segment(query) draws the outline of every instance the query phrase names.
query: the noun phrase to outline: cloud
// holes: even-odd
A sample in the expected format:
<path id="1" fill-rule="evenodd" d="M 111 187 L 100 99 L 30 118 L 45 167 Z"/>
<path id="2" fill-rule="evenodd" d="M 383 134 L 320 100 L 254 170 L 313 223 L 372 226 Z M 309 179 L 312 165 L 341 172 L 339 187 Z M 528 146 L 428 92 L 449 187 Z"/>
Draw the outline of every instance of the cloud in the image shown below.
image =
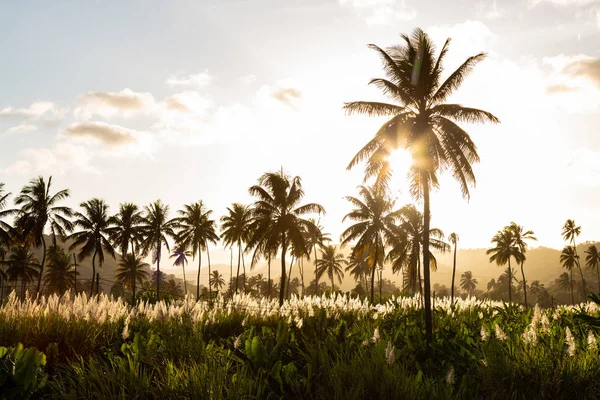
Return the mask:
<path id="1" fill-rule="evenodd" d="M 84 146 L 61 142 L 50 148 L 25 148 L 20 153 L 22 159 L 15 162 L 0 170 L 0 173 L 11 175 L 29 175 L 39 173 L 58 175 L 63 174 L 69 171 L 98 173 L 98 171 L 90 165 L 92 157 L 88 149 Z"/>
<path id="2" fill-rule="evenodd" d="M 86 122 L 82 123 L 72 123 L 64 132 L 65 136 L 76 138 L 90 138 L 103 144 L 109 146 L 120 146 L 132 143 L 136 141 L 136 132 L 126 128 L 101 122 Z"/>
<path id="3" fill-rule="evenodd" d="M 368 25 L 383 25 L 392 23 L 395 20 L 411 20 L 415 18 L 417 13 L 415 9 L 407 5 L 405 0 L 338 0 L 342 6 L 348 6 L 353 8 L 357 13 L 363 17 Z"/>
<path id="4" fill-rule="evenodd" d="M 561 83 L 550 85 L 546 88 L 546 93 L 550 94 L 565 93 L 569 93 L 573 92 L 578 91 L 578 88 Z"/>
<path id="5" fill-rule="evenodd" d="M 271 92 L 271 96 L 278 101 L 287 105 L 294 108 L 294 101 L 299 99 L 303 96 L 300 90 L 293 88 L 284 88 L 278 87 L 280 88 L 273 88 Z"/>
<path id="6" fill-rule="evenodd" d="M 94 115 L 100 115 L 106 118 L 110 118 L 119 115 L 127 118 L 140 113 L 147 113 L 153 111 L 155 104 L 154 97 L 149 93 L 141 93 L 135 92 L 126 88 L 119 92 L 98 92 L 94 91 L 88 92 L 80 96 L 78 100 L 78 106 L 74 111 L 75 117 L 80 120 L 88 120 Z"/>
<path id="7" fill-rule="evenodd" d="M 600 59 L 591 57 L 584 55 L 570 56 L 564 55 L 559 55 L 552 57 L 547 57 L 542 60 L 543 65 L 550 67 L 550 72 L 545 72 L 547 84 L 546 93 L 552 94 L 555 99 L 554 101 L 564 108 L 571 112 L 596 112 L 600 106 Z"/>
<path id="8" fill-rule="evenodd" d="M 195 74 L 191 74 L 186 76 L 175 74 L 171 75 L 165 82 L 170 86 L 191 86 L 204 87 L 210 85 L 214 78 L 209 72 L 208 70 L 204 70 L 204 72 L 200 72 Z"/>
<path id="9" fill-rule="evenodd" d="M 257 78 L 254 74 L 250 74 L 240 78 L 240 80 L 244 85 L 248 85 L 255 82 L 257 79 Z"/>
<path id="10" fill-rule="evenodd" d="M 584 77 L 592 81 L 600 86 L 600 58 L 584 58 L 582 59 L 574 60 L 565 66 L 563 72 L 574 77 Z"/>
<path id="11" fill-rule="evenodd" d="M 207 112 L 212 106 L 212 100 L 207 96 L 201 94 L 195 91 L 186 91 L 174 94 L 165 99 L 164 105 L 167 112 L 172 112 L 172 111 L 184 113 L 191 113 L 200 116 L 206 116 Z"/>
<path id="12" fill-rule="evenodd" d="M 485 19 L 494 20 L 502 18 L 506 15 L 506 10 L 498 6 L 497 1 L 498 0 L 494 0 L 488 3 L 481 2 L 476 5 L 477 15 Z"/>
<path id="13" fill-rule="evenodd" d="M 529 3 L 530 7 L 534 7 L 540 4 L 546 3 L 553 4 L 559 6 L 584 6 L 593 4 L 600 3 L 600 0 L 530 0 Z"/>
<path id="14" fill-rule="evenodd" d="M 37 126 L 30 124 L 19 124 L 8 129 L 5 133 L 7 135 L 23 133 L 27 133 L 31 132 L 36 131 L 38 130 Z"/>
<path id="15" fill-rule="evenodd" d="M 38 101 L 33 103 L 28 107 L 16 109 L 10 106 L 0 109 L 0 118 L 5 118 L 27 120 L 40 120 L 49 125 L 53 125 L 61 121 L 69 110 L 66 108 L 62 108 L 52 102 L 44 101 Z"/>

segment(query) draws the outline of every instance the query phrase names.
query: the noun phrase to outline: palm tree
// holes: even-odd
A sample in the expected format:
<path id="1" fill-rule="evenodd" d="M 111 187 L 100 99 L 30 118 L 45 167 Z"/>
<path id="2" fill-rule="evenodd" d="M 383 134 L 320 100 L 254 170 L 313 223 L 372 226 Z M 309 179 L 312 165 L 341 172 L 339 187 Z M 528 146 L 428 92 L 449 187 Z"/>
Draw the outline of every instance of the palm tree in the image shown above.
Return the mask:
<path id="1" fill-rule="evenodd" d="M 581 276 L 582 286 L 582 290 L 585 300 L 587 297 L 587 293 L 586 288 L 585 281 L 581 267 L 579 261 L 579 257 L 577 254 L 577 249 L 575 239 L 577 237 L 581 234 L 581 226 L 577 226 L 574 220 L 568 219 L 565 223 L 562 230 L 562 235 L 565 241 L 570 242 L 573 248 L 576 258 L 576 265 L 579 270 Z"/>
<path id="2" fill-rule="evenodd" d="M 352 251 L 347 265 L 345 271 L 350 273 L 351 276 L 357 281 L 362 281 L 365 285 L 364 289 L 364 293 L 368 293 L 368 277 L 370 270 L 370 266 L 372 262 L 369 260 L 374 258 L 374 252 L 372 251 L 370 246 L 366 246 L 366 248 L 360 249 L 356 252 Z"/>
<path id="3" fill-rule="evenodd" d="M 215 221 L 210 219 L 211 210 L 206 210 L 202 201 L 185 205 L 183 210 L 178 210 L 179 217 L 174 219 L 178 231 L 177 236 L 177 242 L 185 248 L 190 248 L 193 255 L 198 255 L 199 263 L 197 278 L 197 298 L 199 298 L 200 292 L 200 281 L 201 261 L 202 251 L 206 250 L 209 242 L 215 243 L 218 239 Z M 209 259 L 209 276 L 210 274 L 210 257 Z M 209 286 L 209 299 L 210 297 L 210 284 Z"/>
<path id="4" fill-rule="evenodd" d="M 454 246 L 453 267 L 452 277 L 451 290 L 451 301 L 453 304 L 454 297 L 455 277 L 456 269 L 456 265 L 457 245 L 459 240 L 459 236 L 455 233 L 451 233 L 448 237 L 449 242 Z"/>
<path id="5" fill-rule="evenodd" d="M 487 286 L 487 290 L 488 292 L 496 288 L 496 281 L 495 279 L 491 279 L 488 283 Z"/>
<path id="6" fill-rule="evenodd" d="M 476 288 L 477 283 L 478 283 L 476 279 L 473 278 L 472 273 L 471 271 L 465 271 L 461 276 L 461 280 L 460 287 L 465 291 L 466 291 L 469 296 L 472 296 L 473 293 Z"/>
<path id="7" fill-rule="evenodd" d="M 141 233 L 140 227 L 143 222 L 143 216 L 137 205 L 132 203 L 122 203 L 119 207 L 119 212 L 113 217 L 114 229 L 110 239 L 114 243 L 114 247 L 118 249 L 123 257 L 128 254 L 128 249 L 131 248 L 131 254 L 136 254 L 135 248 L 140 246 L 139 245 L 143 239 Z"/>
<path id="8" fill-rule="evenodd" d="M 388 260 L 392 262 L 392 268 L 393 272 L 397 273 L 401 271 L 405 271 L 404 278 L 404 287 L 414 293 L 418 290 L 422 294 L 421 285 L 421 256 L 423 249 L 423 235 L 424 231 L 423 218 L 423 214 L 418 211 L 414 205 L 409 204 L 402 207 L 399 211 L 400 218 L 399 229 L 394 237 L 392 241 L 392 247 L 387 257 Z M 443 242 L 444 233 L 440 229 L 434 228 L 430 228 L 429 234 L 430 238 L 430 248 L 443 252 L 449 250 L 449 245 Z M 431 262 L 431 270 L 437 270 L 437 262 L 431 251 L 429 255 Z"/>
<path id="9" fill-rule="evenodd" d="M 445 43 L 436 59 L 435 48 L 428 35 L 416 28 L 411 37 L 402 34 L 404 44 L 384 50 L 374 45 L 370 45 L 381 57 L 387 79 L 373 79 L 369 82 L 381 89 L 385 95 L 399 104 L 363 101 L 346 103 L 344 107 L 349 114 L 362 114 L 391 117 L 368 143 L 357 153 L 348 166 L 350 168 L 366 159 L 365 180 L 376 176 L 376 185 L 387 185 L 391 172 L 387 156 L 396 148 L 404 148 L 410 151 L 413 161 L 409 174 L 412 196 L 423 200 L 424 216 L 423 261 L 424 269 L 426 340 L 429 354 L 432 337 L 432 315 L 431 311 L 429 239 L 430 221 L 430 189 L 438 186 L 438 170 L 449 169 L 460 184 L 464 198 L 469 198 L 469 185 L 475 183 L 475 178 L 471 165 L 479 161 L 476 147 L 468 134 L 455 122 L 500 122 L 495 116 L 488 112 L 455 104 L 444 103 L 461 84 L 476 64 L 485 58 L 484 52 L 470 57 L 442 83 L 443 60 L 448 50 L 450 38 Z"/>
<path id="10" fill-rule="evenodd" d="M 238 293 L 238 287 L 243 244 L 247 243 L 250 237 L 250 227 L 253 221 L 252 220 L 251 210 L 246 206 L 239 203 L 233 203 L 232 206 L 227 208 L 228 215 L 221 217 L 222 229 L 221 236 L 226 246 L 232 247 L 235 243 L 238 248 L 238 261 L 236 279 L 235 292 Z"/>
<path id="11" fill-rule="evenodd" d="M 86 202 L 80 203 L 80 207 L 84 209 L 84 213 L 76 212 L 75 217 L 74 226 L 82 230 L 73 233 L 67 238 L 73 240 L 73 242 L 68 249 L 72 250 L 80 247 L 78 257 L 79 261 L 83 261 L 87 257 L 92 256 L 92 278 L 96 277 L 96 259 L 97 257 L 101 268 L 105 260 L 104 251 L 114 259 L 116 257 L 114 249 L 109 238 L 114 232 L 114 227 L 112 227 L 114 220 L 109 214 L 109 207 L 104 200 L 95 198 Z M 93 293 L 93 284 L 90 290 L 90 297 Z"/>
<path id="12" fill-rule="evenodd" d="M 140 245 L 145 255 L 152 251 L 152 262 L 156 263 L 158 273 L 160 273 L 160 262 L 162 251 L 162 247 L 165 246 L 169 252 L 170 250 L 168 239 L 177 237 L 174 231 L 176 227 L 176 221 L 168 219 L 169 207 L 158 200 L 145 207 L 145 211 L 144 220 L 141 229 L 143 239 Z M 157 299 L 160 299 L 160 287 L 161 279 L 157 279 L 156 283 Z"/>
<path id="13" fill-rule="evenodd" d="M 357 239 L 352 252 L 352 257 L 356 257 L 367 248 L 372 248 L 373 252 L 370 258 L 371 286 L 371 303 L 374 303 L 374 289 L 375 271 L 384 260 L 385 244 L 398 236 L 398 229 L 395 224 L 400 215 L 399 210 L 393 211 L 394 201 L 390 199 L 385 189 L 374 187 L 359 186 L 359 194 L 363 200 L 352 196 L 345 197 L 355 208 L 343 218 L 343 222 L 347 219 L 357 222 L 345 230 L 341 236 L 343 246 Z"/>
<path id="14" fill-rule="evenodd" d="M 5 251 L 5 247 L 9 248 L 12 242 L 13 232 L 13 228 L 7 223 L 3 219 L 9 216 L 14 213 L 12 210 L 5 210 L 9 197 L 12 193 L 4 193 L 4 183 L 0 183 L 0 245 L 1 251 Z"/>
<path id="15" fill-rule="evenodd" d="M 180 284 L 173 279 L 169 279 L 169 280 L 166 284 L 165 292 L 175 297 L 181 297 L 181 289 Z"/>
<path id="16" fill-rule="evenodd" d="M 148 269 L 150 265 L 143 261 L 142 257 L 138 257 L 134 253 L 130 253 L 124 256 L 121 256 L 115 275 L 116 280 L 125 287 L 132 289 L 132 303 L 135 303 L 137 282 L 141 285 L 150 278 L 150 274 Z"/>
<path id="17" fill-rule="evenodd" d="M 40 177 L 30 180 L 29 184 L 22 188 L 20 193 L 15 199 L 15 205 L 20 206 L 20 210 L 11 210 L 10 213 L 16 216 L 15 224 L 18 228 L 24 238 L 31 241 L 35 247 L 43 246 L 43 250 L 36 293 L 39 293 L 46 259 L 46 244 L 44 236 L 44 232 L 47 226 L 49 226 L 53 239 L 53 244 L 56 244 L 56 237 L 64 238 L 73 228 L 72 223 L 68 220 L 73 214 L 71 208 L 56 205 L 61 201 L 69 197 L 69 189 L 63 189 L 51 195 L 52 177 L 49 177 L 47 185 L 43 177 Z"/>
<path id="18" fill-rule="evenodd" d="M 12 248 L 8 260 L 2 261 L 2 264 L 7 266 L 8 268 L 6 273 L 11 281 L 21 281 L 21 298 L 24 299 L 27 285 L 36 278 L 39 277 L 41 266 L 39 262 L 35 257 L 33 253 L 29 252 L 29 249 L 27 245 L 19 245 Z"/>
<path id="19" fill-rule="evenodd" d="M 214 272 L 213 270 L 209 280 L 209 285 L 213 287 L 218 291 L 225 285 L 225 282 L 222 275 L 218 272 L 220 271 L 215 270 Z"/>
<path id="20" fill-rule="evenodd" d="M 572 287 L 572 283 L 568 273 L 564 271 L 559 277 L 556 281 L 556 283 L 559 289 L 566 292 Z M 572 298 L 573 303 L 574 303 L 574 299 Z"/>
<path id="21" fill-rule="evenodd" d="M 192 257 L 194 255 L 190 251 L 185 249 L 185 247 L 178 245 L 173 251 L 170 258 L 175 258 L 173 265 L 174 266 L 182 267 L 183 271 L 184 287 L 184 292 L 187 296 L 187 282 L 185 272 L 185 267 L 188 263 L 188 257 Z"/>
<path id="22" fill-rule="evenodd" d="M 586 256 L 586 265 L 588 268 L 595 269 L 597 273 L 598 287 L 598 292 L 600 295 L 600 253 L 595 245 L 590 245 L 586 251 L 585 250 Z"/>
<path id="23" fill-rule="evenodd" d="M 253 209 L 253 216 L 256 220 L 255 229 L 249 243 L 250 248 L 262 243 L 263 248 L 268 249 L 281 248 L 281 262 L 280 305 L 283 305 L 286 277 L 286 261 L 285 257 L 288 249 L 293 248 L 298 249 L 301 253 L 307 254 L 305 238 L 302 234 L 302 230 L 313 231 L 318 228 L 310 221 L 301 217 L 308 213 L 325 213 L 324 209 L 321 205 L 314 203 L 299 205 L 304 195 L 301 180 L 298 176 L 292 178 L 281 171 L 274 173 L 266 173 L 259 179 L 258 184 L 249 188 L 249 193 L 256 198 Z"/>
<path id="24" fill-rule="evenodd" d="M 322 249 L 325 247 L 326 243 L 331 241 L 329 233 L 324 233 L 323 228 L 320 224 L 320 221 L 316 221 L 313 219 L 309 219 L 318 229 L 311 231 L 305 231 L 307 243 L 308 248 L 314 250 L 315 280 L 315 295 L 318 296 L 319 294 L 319 284 L 317 276 L 317 264 L 318 257 L 317 252 L 317 248 Z"/>
<path id="25" fill-rule="evenodd" d="M 570 284 L 572 300 L 572 304 L 574 305 L 573 280 L 572 271 L 574 267 L 578 265 L 578 261 L 579 257 L 574 247 L 572 246 L 566 246 L 562 251 L 560 257 L 560 261 L 564 268 L 568 270 L 570 274 Z"/>
<path id="26" fill-rule="evenodd" d="M 496 246 L 487 250 L 486 254 L 491 255 L 490 262 L 496 262 L 497 265 L 501 266 L 508 263 L 508 284 L 509 302 L 512 302 L 512 282 L 513 276 L 510 261 L 513 256 L 517 262 L 520 262 L 523 256 L 519 248 L 515 243 L 514 235 L 511 229 L 504 228 L 503 230 L 497 232 L 490 242 Z"/>
<path id="27" fill-rule="evenodd" d="M 316 275 L 317 279 L 326 274 L 329 278 L 332 284 L 332 294 L 335 292 L 334 277 L 336 277 L 340 285 L 344 276 L 343 267 L 348 264 L 343 254 L 337 252 L 337 247 L 333 245 L 328 245 L 322 250 L 320 259 L 316 260 L 317 268 Z"/>
<path id="28" fill-rule="evenodd" d="M 70 254 L 66 253 L 63 249 L 53 244 L 48 250 L 47 259 L 48 257 L 48 268 L 43 280 L 49 292 L 57 292 L 62 295 L 68 290 L 75 288 L 75 284 L 78 274 L 75 270 L 71 258 Z"/>
<path id="29" fill-rule="evenodd" d="M 528 307 L 527 296 L 527 286 L 524 271 L 524 263 L 526 259 L 525 254 L 527 250 L 527 245 L 526 240 L 532 240 L 537 241 L 533 231 L 524 231 L 523 227 L 513 222 L 507 227 L 512 231 L 513 239 L 520 252 L 520 261 L 522 276 L 522 285 L 524 292 L 524 297 L 525 307 Z"/>

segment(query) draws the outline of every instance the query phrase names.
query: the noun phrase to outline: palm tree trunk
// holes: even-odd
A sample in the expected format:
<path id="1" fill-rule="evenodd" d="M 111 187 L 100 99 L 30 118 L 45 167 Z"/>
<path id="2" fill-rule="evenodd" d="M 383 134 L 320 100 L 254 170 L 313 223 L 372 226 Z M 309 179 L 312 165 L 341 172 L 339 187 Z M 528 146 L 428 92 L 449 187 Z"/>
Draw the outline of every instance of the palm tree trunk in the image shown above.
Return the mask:
<path id="1" fill-rule="evenodd" d="M 286 237 L 284 232 L 282 235 L 282 246 L 281 261 L 281 265 L 282 271 L 280 284 L 281 286 L 280 288 L 279 305 L 282 306 L 284 301 L 285 288 L 286 276 L 285 277 L 286 272 L 286 268 L 285 255 L 287 248 Z"/>
<path id="2" fill-rule="evenodd" d="M 136 301 L 136 281 L 137 276 L 134 274 L 133 278 L 132 289 L 132 304 L 135 305 Z"/>
<path id="3" fill-rule="evenodd" d="M 513 302 L 512 301 L 512 271 L 510 263 L 510 256 L 508 259 L 508 274 L 509 282 L 508 280 L 509 288 L 508 286 L 509 292 L 509 303 Z"/>
<path id="4" fill-rule="evenodd" d="M 428 357 L 432 356 L 432 351 L 431 347 L 432 339 L 432 314 L 430 288 L 430 254 L 429 250 L 430 224 L 430 204 L 428 179 L 423 179 L 424 220 L 423 243 L 423 256 L 424 290 L 424 308 L 426 332 L 426 347 Z M 423 178 L 427 178 L 427 176 L 423 176 Z"/>
<path id="5" fill-rule="evenodd" d="M 41 263 L 40 273 L 38 277 L 38 282 L 36 291 L 36 295 L 39 294 L 41 287 L 41 282 L 43 275 L 46 258 L 46 244 L 45 239 L 43 234 L 42 232 L 41 239 L 42 237 L 43 254 L 42 258 Z"/>
<path id="6" fill-rule="evenodd" d="M 374 264 L 372 267 L 371 276 L 371 304 L 374 304 L 374 283 L 375 271 L 377 267 L 378 259 L 378 247 L 379 243 L 378 238 L 376 238 Z"/>
<path id="7" fill-rule="evenodd" d="M 206 248 L 207 254 L 208 265 L 209 273 L 209 301 L 213 300 L 212 299 L 212 294 L 210 281 L 211 273 L 211 266 L 210 257 L 210 253 L 208 249 L 208 243 L 207 246 L 207 250 Z"/>
<path id="8" fill-rule="evenodd" d="M 236 287 L 235 291 L 236 295 L 238 293 L 239 279 L 240 270 L 241 256 L 241 240 L 238 240 L 238 263 L 237 268 L 236 283 Z"/>
<path id="9" fill-rule="evenodd" d="M 24 300 L 25 298 L 26 285 L 26 281 L 24 276 L 22 276 L 21 281 L 21 299 Z"/>
<path id="10" fill-rule="evenodd" d="M 231 246 L 230 249 L 230 274 L 229 289 L 231 297 L 233 297 L 232 283 L 233 275 L 233 250 Z"/>
<path id="11" fill-rule="evenodd" d="M 315 291 L 315 295 L 318 296 L 319 294 L 319 285 L 317 271 L 317 254 L 316 245 L 314 245 L 313 248 L 314 248 L 315 258 L 315 286 L 316 284 Z"/>
<path id="12" fill-rule="evenodd" d="M 199 263 L 197 277 L 197 293 L 196 300 L 198 301 L 200 298 L 200 283 L 201 265 L 201 250 L 199 250 L 199 256 L 198 254 L 199 259 Z"/>
<path id="13" fill-rule="evenodd" d="M 334 296 L 335 290 L 334 280 L 333 273 L 330 276 L 330 277 L 332 285 L 332 297 Z"/>
<path id="14" fill-rule="evenodd" d="M 582 290 L 584 297 L 583 301 L 585 302 L 587 298 L 587 291 L 584 278 L 580 264 L 579 259 L 577 252 L 575 240 L 574 236 L 573 238 L 573 245 L 576 257 L 576 262 L 580 273 L 582 285 Z"/>
<path id="15" fill-rule="evenodd" d="M 599 265 L 596 265 L 597 274 L 598 286 L 598 294 L 600 297 L 600 270 Z"/>
<path id="16" fill-rule="evenodd" d="M 528 307 L 527 296 L 527 289 L 525 276 L 524 271 L 524 263 L 522 260 L 521 264 L 521 268 L 523 283 L 522 282 L 524 293 L 524 299 L 526 309 Z"/>
<path id="17" fill-rule="evenodd" d="M 379 272 L 379 292 L 380 296 L 379 300 L 381 303 L 382 299 L 382 269 L 380 269 Z"/>
<path id="18" fill-rule="evenodd" d="M 243 284 L 244 290 L 246 293 L 247 289 L 247 277 L 245 267 L 245 259 L 242 252 L 242 259 L 243 277 Z"/>
<path id="19" fill-rule="evenodd" d="M 454 304 L 453 299 L 454 301 L 454 289 L 455 283 L 456 263 L 456 256 L 457 248 L 457 244 L 455 241 L 454 246 L 454 250 L 453 269 L 452 277 L 451 292 L 451 303 Z"/>
<path id="20" fill-rule="evenodd" d="M 573 282 L 572 269 L 571 267 L 570 272 L 571 293 L 572 301 L 572 305 L 574 305 L 575 304 L 574 299 Z"/>
<path id="21" fill-rule="evenodd" d="M 305 294 L 304 276 L 303 272 L 304 262 L 304 257 L 300 258 L 299 270 L 301 277 L 302 296 L 303 298 Z"/>
<path id="22" fill-rule="evenodd" d="M 185 272 L 185 263 L 183 263 L 182 266 L 184 282 L 184 292 L 187 297 L 187 282 Z"/>
<path id="23" fill-rule="evenodd" d="M 160 282 L 161 278 L 160 271 L 160 267 L 161 249 L 161 245 L 159 241 L 157 251 L 157 301 L 161 300 L 160 299 Z"/>
<path id="24" fill-rule="evenodd" d="M 269 299 L 271 299 L 272 295 L 272 290 L 271 271 L 271 256 L 269 253 L 268 258 L 268 287 L 269 295 L 268 293 Z"/>
<path id="25" fill-rule="evenodd" d="M 96 251 L 95 251 L 92 258 L 92 276 L 91 280 L 90 297 L 92 297 L 93 296 L 94 282 L 96 274 L 95 264 L 95 260 L 97 253 Z"/>
<path id="26" fill-rule="evenodd" d="M 290 296 L 290 287 L 291 277 L 294 260 L 294 256 L 292 256 L 290 266 L 288 275 L 287 280 L 287 293 L 286 297 L 289 298 Z"/>

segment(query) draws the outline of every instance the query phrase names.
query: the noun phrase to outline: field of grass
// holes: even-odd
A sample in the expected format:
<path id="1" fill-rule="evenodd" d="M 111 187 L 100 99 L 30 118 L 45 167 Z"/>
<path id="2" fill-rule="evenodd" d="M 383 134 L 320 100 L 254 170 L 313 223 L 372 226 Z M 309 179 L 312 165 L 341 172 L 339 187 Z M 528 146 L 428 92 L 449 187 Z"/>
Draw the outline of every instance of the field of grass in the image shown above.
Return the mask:
<path id="1" fill-rule="evenodd" d="M 598 318 L 600 309 L 595 303 L 543 310 L 472 299 L 460 300 L 453 306 L 446 300 L 436 300 L 434 318 L 434 358 L 425 358 L 424 323 L 419 298 L 392 298 L 384 304 L 371 306 L 366 302 L 341 296 L 292 299 L 280 308 L 276 302 L 239 295 L 232 299 L 219 298 L 212 304 L 191 300 L 155 304 L 141 303 L 134 307 L 102 295 L 91 299 L 83 295 L 20 300 L 13 293 L 0 310 L 0 387 L 0 398 L 140 398 L 305 398 L 314 399 L 413 398 L 486 398 L 495 399 L 518 398 L 600 398 L 600 361 L 595 323 L 579 318 L 580 313 Z"/>

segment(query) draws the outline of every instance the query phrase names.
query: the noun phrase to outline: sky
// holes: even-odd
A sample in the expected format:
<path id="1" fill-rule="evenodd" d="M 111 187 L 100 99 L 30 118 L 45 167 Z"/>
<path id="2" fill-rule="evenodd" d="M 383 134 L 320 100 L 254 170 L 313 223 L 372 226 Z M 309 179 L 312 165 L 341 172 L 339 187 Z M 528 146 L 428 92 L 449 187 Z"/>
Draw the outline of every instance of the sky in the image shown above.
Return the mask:
<path id="1" fill-rule="evenodd" d="M 94 197 L 104 198 L 115 213 L 121 201 L 145 205 L 158 198 L 170 205 L 172 215 L 186 203 L 202 200 L 218 219 L 232 202 L 251 203 L 247 189 L 265 172 L 281 169 L 302 178 L 307 202 L 320 202 L 328 212 L 320 221 L 336 240 L 347 225 L 341 221 L 350 208 L 344 196 L 355 195 L 363 177 L 361 166 L 347 172 L 346 167 L 353 155 L 373 136 L 383 121 L 379 118 L 344 115 L 343 102 L 386 99 L 367 82 L 383 75 L 379 58 L 367 45 L 371 43 L 384 47 L 400 43 L 400 35 L 421 26 L 440 47 L 446 38 L 453 38 L 445 67 L 448 75 L 469 56 L 483 51 L 489 54 L 449 101 L 492 111 L 502 122 L 497 125 L 463 125 L 478 146 L 481 162 L 474 168 L 478 182 L 467 202 L 449 173 L 442 176 L 440 189 L 432 195 L 432 226 L 459 234 L 461 248 L 487 247 L 493 234 L 513 220 L 536 233 L 539 245 L 562 248 L 561 226 L 570 217 L 583 227 L 580 241 L 600 239 L 600 0 L 495 0 L 451 2 L 404 0 L 344 0 L 60 1 L 0 1 L 0 181 L 14 194 L 33 177 L 52 175 L 55 189 L 71 189 L 70 207 Z M 399 206 L 412 202 L 406 186 L 407 154 L 394 154 L 393 194 Z"/>

